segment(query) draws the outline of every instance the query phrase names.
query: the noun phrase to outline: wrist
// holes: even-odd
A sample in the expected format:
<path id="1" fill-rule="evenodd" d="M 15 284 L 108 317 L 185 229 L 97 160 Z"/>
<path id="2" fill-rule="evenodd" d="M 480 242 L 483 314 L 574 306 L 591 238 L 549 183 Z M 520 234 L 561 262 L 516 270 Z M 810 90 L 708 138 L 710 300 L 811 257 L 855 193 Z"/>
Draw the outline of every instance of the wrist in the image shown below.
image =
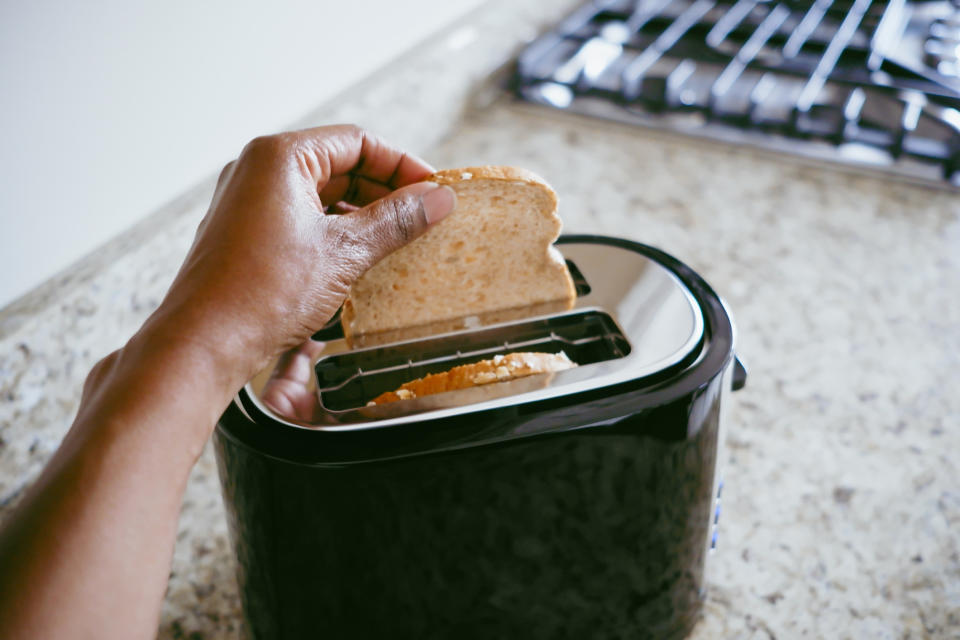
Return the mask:
<path id="1" fill-rule="evenodd" d="M 109 440 L 144 437 L 153 442 L 161 443 L 170 455 L 185 454 L 184 461 L 190 464 L 199 456 L 219 417 L 238 388 L 246 382 L 246 371 L 223 345 L 212 344 L 194 334 L 176 330 L 176 325 L 156 322 L 152 318 L 122 348 L 111 354 L 95 367 L 88 379 L 72 435 L 83 441 L 91 435 Z"/>
<path id="2" fill-rule="evenodd" d="M 205 368 L 212 381 L 230 397 L 240 387 L 264 367 L 268 356 L 263 332 L 251 323 L 243 321 L 236 309 L 224 309 L 223 306 L 193 295 L 185 302 L 178 302 L 179 298 L 169 296 L 132 338 L 124 350 L 167 359 L 185 359 Z"/>

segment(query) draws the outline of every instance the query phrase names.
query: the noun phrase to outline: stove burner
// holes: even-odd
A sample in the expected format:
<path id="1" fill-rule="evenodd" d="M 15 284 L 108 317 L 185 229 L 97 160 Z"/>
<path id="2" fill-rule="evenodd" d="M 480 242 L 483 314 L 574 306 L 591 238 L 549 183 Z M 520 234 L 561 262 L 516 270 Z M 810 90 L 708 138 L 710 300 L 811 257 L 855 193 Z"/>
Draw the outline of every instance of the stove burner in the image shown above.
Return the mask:
<path id="1" fill-rule="evenodd" d="M 569 16 L 558 28 L 530 44 L 518 61 L 514 88 L 524 99 L 559 109 L 797 154 L 805 157 L 882 170 L 928 184 L 960 189 L 960 2 L 888 0 L 734 0 L 614 0 L 587 4 Z"/>

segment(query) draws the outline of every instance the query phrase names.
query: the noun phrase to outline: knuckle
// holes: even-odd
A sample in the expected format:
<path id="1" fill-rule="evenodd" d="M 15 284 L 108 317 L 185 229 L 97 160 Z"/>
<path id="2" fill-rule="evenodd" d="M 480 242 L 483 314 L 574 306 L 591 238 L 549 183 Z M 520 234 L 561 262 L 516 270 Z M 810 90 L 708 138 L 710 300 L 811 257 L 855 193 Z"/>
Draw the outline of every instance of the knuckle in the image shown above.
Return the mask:
<path id="1" fill-rule="evenodd" d="M 291 135 L 287 134 L 273 134 L 275 135 L 258 136 L 247 143 L 242 153 L 242 157 L 257 159 L 275 159 L 287 155 L 293 147 Z"/>
<path id="2" fill-rule="evenodd" d="M 225 178 L 229 175 L 237 161 L 233 160 L 224 165 L 218 176 L 218 183 L 223 182 Z"/>
<path id="3" fill-rule="evenodd" d="M 340 126 L 343 128 L 344 132 L 351 135 L 360 136 L 364 135 L 366 133 L 364 128 L 354 123 L 348 123 Z"/>
<path id="4" fill-rule="evenodd" d="M 83 393 L 88 394 L 103 381 L 117 360 L 117 352 L 112 352 L 97 361 L 91 369 L 83 385 Z"/>

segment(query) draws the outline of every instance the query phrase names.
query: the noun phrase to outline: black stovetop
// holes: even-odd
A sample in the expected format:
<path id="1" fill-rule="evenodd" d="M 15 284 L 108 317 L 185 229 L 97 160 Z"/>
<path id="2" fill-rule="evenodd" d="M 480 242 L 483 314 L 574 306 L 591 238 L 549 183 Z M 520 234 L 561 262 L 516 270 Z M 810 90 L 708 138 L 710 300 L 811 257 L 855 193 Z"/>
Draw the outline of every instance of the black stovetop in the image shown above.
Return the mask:
<path id="1" fill-rule="evenodd" d="M 744 0 L 615 0 L 586 4 L 565 19 L 559 27 L 537 39 L 520 55 L 514 88 L 524 99 L 560 109 L 786 152 L 809 158 L 880 170 L 938 186 L 960 187 L 960 8 L 948 1 L 860 0 L 774 1 Z"/>

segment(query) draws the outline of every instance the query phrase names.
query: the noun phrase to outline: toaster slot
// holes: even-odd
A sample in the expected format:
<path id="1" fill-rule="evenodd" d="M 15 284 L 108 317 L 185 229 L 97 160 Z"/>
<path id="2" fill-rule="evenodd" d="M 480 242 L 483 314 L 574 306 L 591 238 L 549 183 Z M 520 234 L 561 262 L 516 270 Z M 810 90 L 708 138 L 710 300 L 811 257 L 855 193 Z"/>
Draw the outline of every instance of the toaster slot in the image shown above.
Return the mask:
<path id="1" fill-rule="evenodd" d="M 621 358 L 629 354 L 631 346 L 610 315 L 598 310 L 586 310 L 574 313 L 494 326 L 468 332 L 461 332 L 419 340 L 331 355 L 317 362 L 316 371 L 321 404 L 328 411 L 343 411 L 364 407 L 368 401 L 384 392 L 396 389 L 406 382 L 458 366 L 492 358 L 497 355 L 529 351 L 558 353 L 562 351 L 580 366 Z"/>

